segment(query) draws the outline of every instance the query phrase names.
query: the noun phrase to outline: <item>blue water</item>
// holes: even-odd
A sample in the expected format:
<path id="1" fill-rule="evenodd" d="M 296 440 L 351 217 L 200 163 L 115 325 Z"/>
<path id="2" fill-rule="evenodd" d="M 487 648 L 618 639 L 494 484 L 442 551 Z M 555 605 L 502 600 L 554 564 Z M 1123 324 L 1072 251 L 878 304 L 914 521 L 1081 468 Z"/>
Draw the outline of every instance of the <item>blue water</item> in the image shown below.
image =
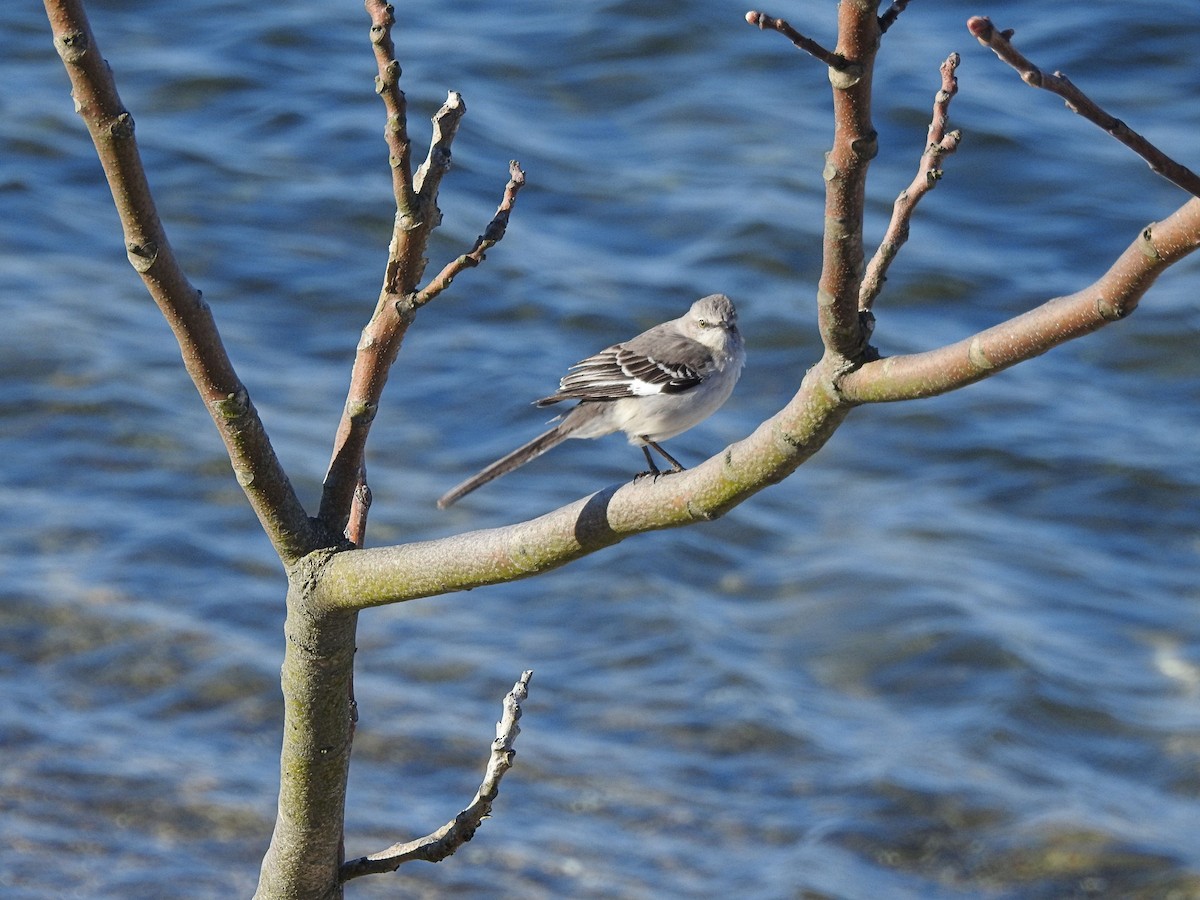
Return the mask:
<path id="1" fill-rule="evenodd" d="M 926 402 L 858 410 L 811 463 L 710 526 L 640 537 L 539 579 L 367 612 L 361 617 L 348 853 L 361 854 L 433 830 L 476 790 L 502 697 L 524 668 L 535 670 L 516 761 L 489 821 L 453 859 L 354 883 L 349 896 L 655 897 L 1200 897 L 1200 310 L 1200 257 L 1169 270 L 1131 319 L 966 390 Z M 118 224 L 39 7 L 7 3 L 0 13 L 0 748 L 0 889 L 6 897 L 204 898 L 249 895 L 274 822 L 284 582 L 160 318 L 125 261 Z M 496 208 L 511 157 L 529 172 L 507 239 L 420 316 L 401 353 L 371 439 L 373 546 L 516 521 L 631 476 L 641 456 L 617 438 L 566 446 L 441 514 L 433 501 L 458 480 L 535 433 L 545 418 L 530 407 L 574 360 L 722 290 L 737 299 L 751 356 L 728 407 L 670 445 L 687 462 L 714 454 L 782 406 L 819 353 L 813 321 L 830 98 L 825 72 L 779 37 L 747 27 L 738 4 L 559 3 L 401 5 L 397 32 L 414 137 L 451 88 L 469 105 L 441 199 L 446 221 L 431 249 L 432 269 L 468 247 Z M 365 15 L 357 3 L 257 5 L 211 0 L 161 5 L 95 1 L 91 19 L 129 108 L 174 247 L 214 309 L 230 352 L 304 501 L 315 507 L 357 337 L 378 291 L 393 209 Z M 964 54 L 952 117 L 965 141 L 921 211 L 877 309 L 876 345 L 893 354 L 953 341 L 1096 278 L 1146 223 L 1168 215 L 1184 198 L 1108 137 L 1021 82 L 964 31 L 966 16 L 986 12 L 1046 69 L 1061 68 L 1102 104 L 1194 167 L 1200 119 L 1200 9 L 1190 2 L 1010 3 L 915 2 L 885 40 L 876 81 L 881 155 L 872 170 L 868 233 L 876 239 L 921 150 L 940 60 Z M 828 41 L 833 4 L 766 7 Z"/>

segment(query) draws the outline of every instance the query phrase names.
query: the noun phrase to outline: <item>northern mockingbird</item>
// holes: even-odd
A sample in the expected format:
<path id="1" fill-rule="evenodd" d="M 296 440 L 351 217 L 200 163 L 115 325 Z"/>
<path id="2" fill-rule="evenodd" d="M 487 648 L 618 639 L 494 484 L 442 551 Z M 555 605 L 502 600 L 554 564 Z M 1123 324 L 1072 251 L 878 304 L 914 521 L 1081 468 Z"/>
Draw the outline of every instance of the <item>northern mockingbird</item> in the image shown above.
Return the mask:
<path id="1" fill-rule="evenodd" d="M 580 401 L 554 427 L 495 462 L 449 491 L 437 503 L 444 509 L 472 491 L 534 459 L 568 438 L 594 438 L 622 431 L 632 445 L 642 448 L 653 474 L 659 471 L 648 449 L 653 448 L 669 462 L 675 473 L 684 468 L 657 443 L 691 428 L 717 410 L 731 394 L 744 364 L 744 345 L 736 324 L 736 310 L 730 298 L 716 293 L 696 301 L 684 316 L 658 325 L 628 341 L 611 346 L 573 365 L 555 393 L 535 402 L 541 408 L 566 400 Z"/>

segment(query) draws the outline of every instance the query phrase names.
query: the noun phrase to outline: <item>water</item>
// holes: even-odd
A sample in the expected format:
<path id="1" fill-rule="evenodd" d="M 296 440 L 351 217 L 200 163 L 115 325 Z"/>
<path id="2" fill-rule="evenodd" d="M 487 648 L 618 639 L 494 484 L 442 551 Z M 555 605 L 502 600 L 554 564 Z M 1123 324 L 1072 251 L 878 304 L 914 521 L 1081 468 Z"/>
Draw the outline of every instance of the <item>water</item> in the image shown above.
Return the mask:
<path id="1" fill-rule="evenodd" d="M 515 768 L 504 781 L 494 816 L 453 860 L 354 883 L 349 896 L 665 897 L 1200 897 L 1200 589 L 1197 258 L 1166 273 L 1133 318 L 967 390 L 926 402 L 857 410 L 826 448 L 791 478 L 708 526 L 640 537 L 540 579 L 364 613 L 347 852 L 364 853 L 431 830 L 459 810 L 477 787 L 501 697 L 524 668 L 536 670 Z M 223 897 L 249 894 L 274 820 L 283 581 L 162 323 L 124 259 L 115 215 L 38 8 L 10 3 L 0 14 L 0 296 L 6 327 L 0 335 L 0 597 L 0 887 L 10 897 Z M 739 300 L 751 361 L 728 408 L 671 444 L 686 461 L 712 454 L 782 406 L 818 352 L 812 317 L 829 104 L 825 73 L 779 38 L 746 27 L 741 5 L 703 4 L 405 5 L 397 32 L 415 136 L 450 88 L 467 98 L 432 266 L 467 248 L 497 204 L 511 157 L 530 173 L 507 239 L 420 316 L 395 369 L 371 443 L 372 545 L 430 537 L 532 516 L 630 475 L 640 456 L 617 439 L 571 444 L 440 514 L 433 500 L 463 476 L 536 432 L 544 419 L 529 407 L 572 361 L 721 289 Z M 112 0 L 91 5 L 93 24 L 131 110 L 173 244 L 213 307 L 232 355 L 305 502 L 315 505 L 356 337 L 377 293 L 392 211 L 365 15 L 353 4 L 297 3 L 285 10 L 209 0 L 174 5 L 170 20 Z M 1176 191 L 1053 97 L 1030 90 L 964 32 L 967 15 L 988 12 L 1045 68 L 1059 67 L 1114 112 L 1195 167 L 1198 10 L 1175 3 L 999 4 L 915 3 L 884 42 L 875 117 L 882 144 L 871 187 L 870 234 L 879 236 L 894 195 L 912 176 L 942 58 L 964 54 L 953 118 L 966 135 L 942 185 L 924 203 L 878 308 L 877 344 L 889 354 L 950 342 L 1095 278 L 1142 227 L 1183 202 Z M 826 39 L 832 9 L 793 5 L 767 9 Z"/>

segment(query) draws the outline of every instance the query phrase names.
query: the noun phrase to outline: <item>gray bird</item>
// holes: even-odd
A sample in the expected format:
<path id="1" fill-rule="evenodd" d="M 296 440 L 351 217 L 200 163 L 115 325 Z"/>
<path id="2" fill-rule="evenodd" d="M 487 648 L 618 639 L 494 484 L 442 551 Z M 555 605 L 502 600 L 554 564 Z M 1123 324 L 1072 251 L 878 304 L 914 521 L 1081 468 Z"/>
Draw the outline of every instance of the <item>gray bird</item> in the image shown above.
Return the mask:
<path id="1" fill-rule="evenodd" d="M 745 354 L 733 302 L 726 295 L 714 294 L 696 301 L 684 316 L 653 327 L 629 341 L 613 345 L 573 365 L 555 393 L 535 402 L 541 408 L 566 400 L 580 401 L 554 427 L 488 466 L 444 495 L 437 504 L 444 509 L 470 492 L 536 458 L 568 438 L 594 438 L 620 431 L 626 434 L 630 444 L 642 448 L 652 473 L 660 472 L 649 451 L 652 447 L 678 472 L 684 468 L 658 444 L 686 430 L 713 414 L 728 399 L 743 369 Z"/>

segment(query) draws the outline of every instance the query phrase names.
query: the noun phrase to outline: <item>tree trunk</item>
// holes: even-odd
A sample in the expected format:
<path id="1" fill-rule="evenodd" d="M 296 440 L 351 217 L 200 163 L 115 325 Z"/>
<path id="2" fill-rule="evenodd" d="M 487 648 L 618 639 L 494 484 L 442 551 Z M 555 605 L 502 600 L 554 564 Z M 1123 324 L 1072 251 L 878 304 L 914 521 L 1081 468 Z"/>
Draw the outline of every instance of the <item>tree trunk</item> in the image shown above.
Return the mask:
<path id="1" fill-rule="evenodd" d="M 269 849 L 263 861 L 256 898 L 341 898 L 342 892 L 339 876 L 346 790 L 353 728 L 351 684 L 357 613 L 328 613 L 316 618 L 306 604 L 307 593 L 294 587 L 289 592 L 285 627 L 286 645 L 282 676 L 285 709 L 278 816 Z"/>

